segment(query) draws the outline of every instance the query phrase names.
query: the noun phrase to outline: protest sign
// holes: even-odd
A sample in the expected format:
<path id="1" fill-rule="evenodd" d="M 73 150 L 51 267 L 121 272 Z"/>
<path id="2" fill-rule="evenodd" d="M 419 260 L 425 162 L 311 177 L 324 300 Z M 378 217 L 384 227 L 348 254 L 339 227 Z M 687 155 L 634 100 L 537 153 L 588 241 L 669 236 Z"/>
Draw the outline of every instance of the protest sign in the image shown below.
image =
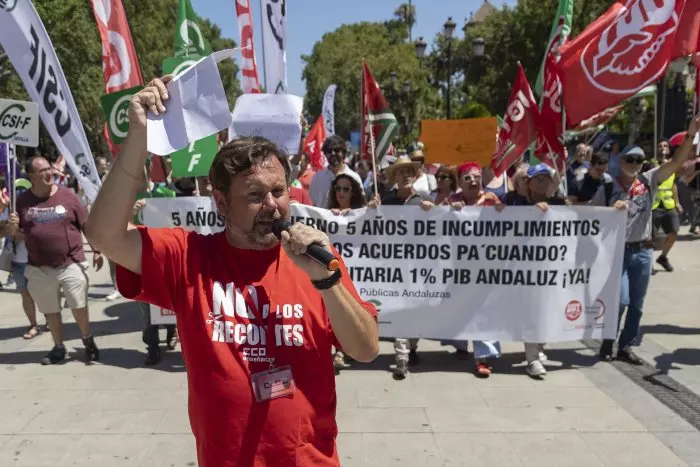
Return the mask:
<path id="1" fill-rule="evenodd" d="M 108 131 L 113 143 L 118 144 L 123 143 L 127 135 L 129 126 L 128 115 L 128 110 L 132 96 L 141 90 L 144 86 L 138 86 L 104 95 L 100 99 L 103 110 L 106 118 Z"/>
<path id="2" fill-rule="evenodd" d="M 422 120 L 420 140 L 424 143 L 424 150 L 427 161 L 440 163 L 448 165 L 459 165 L 466 161 L 473 161 L 478 163 L 483 167 L 488 167 L 496 144 L 497 121 L 495 117 L 478 118 L 457 120 Z"/>
<path id="3" fill-rule="evenodd" d="M 207 176 L 214 158 L 218 150 L 218 139 L 216 134 L 191 143 L 187 148 L 176 152 L 171 155 L 171 161 L 172 175 L 175 177 L 190 177 Z"/>
<path id="4" fill-rule="evenodd" d="M 303 104 L 303 98 L 288 94 L 243 94 L 237 100 L 232 115 L 232 128 L 235 135 L 240 136 L 263 136 L 286 150 L 290 154 L 296 154 L 299 150 L 301 135 L 301 115 Z"/>
<path id="5" fill-rule="evenodd" d="M 445 207 L 436 207 L 426 213 L 417 207 L 393 206 L 356 210 L 345 216 L 336 216 L 326 210 L 292 204 L 292 221 L 304 222 L 325 231 L 343 258 L 360 295 L 380 307 L 380 335 L 387 337 L 417 337 L 439 339 L 493 339 L 530 342 L 553 342 L 583 339 L 614 338 L 616 334 L 626 214 L 609 208 L 579 207 L 551 207 L 546 214 L 533 207 L 509 207 L 499 214 L 492 208 L 466 208 L 458 212 Z M 222 229 L 225 222 L 215 213 L 212 201 L 207 198 L 150 199 L 143 214 L 146 225 L 161 227 L 177 226 L 207 234 Z"/>
<path id="6" fill-rule="evenodd" d="M 29 102 L 4 99 L 0 99 L 0 141 L 15 144 L 22 146 L 37 147 L 39 135 L 39 109 L 37 104 L 33 102 Z"/>

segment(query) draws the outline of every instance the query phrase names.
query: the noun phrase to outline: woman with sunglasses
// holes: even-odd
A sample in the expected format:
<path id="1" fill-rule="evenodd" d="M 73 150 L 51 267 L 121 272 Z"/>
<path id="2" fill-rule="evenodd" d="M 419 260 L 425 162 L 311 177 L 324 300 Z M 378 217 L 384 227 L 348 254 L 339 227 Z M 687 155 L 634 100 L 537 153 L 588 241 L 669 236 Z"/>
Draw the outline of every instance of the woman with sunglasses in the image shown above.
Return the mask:
<path id="1" fill-rule="evenodd" d="M 457 190 L 458 186 L 457 177 L 457 173 L 454 167 L 442 165 L 437 171 L 435 177 L 437 181 L 437 189 L 431 193 L 431 197 L 435 205 L 443 205 L 448 204 L 449 199 Z"/>
<path id="2" fill-rule="evenodd" d="M 366 204 L 365 196 L 358 182 L 353 178 L 346 174 L 340 174 L 332 181 L 328 197 L 328 204 L 327 208 L 335 215 L 346 215 L 350 210 L 364 207 Z M 336 373 L 347 367 L 346 361 L 351 361 L 350 357 L 345 356 L 343 352 L 336 349 L 333 362 Z"/>
<path id="3" fill-rule="evenodd" d="M 335 215 L 346 215 L 350 210 L 362 208 L 366 205 L 365 197 L 361 187 L 352 177 L 346 174 L 340 174 L 332 182 L 328 196 L 328 204 L 327 208 L 332 211 Z"/>

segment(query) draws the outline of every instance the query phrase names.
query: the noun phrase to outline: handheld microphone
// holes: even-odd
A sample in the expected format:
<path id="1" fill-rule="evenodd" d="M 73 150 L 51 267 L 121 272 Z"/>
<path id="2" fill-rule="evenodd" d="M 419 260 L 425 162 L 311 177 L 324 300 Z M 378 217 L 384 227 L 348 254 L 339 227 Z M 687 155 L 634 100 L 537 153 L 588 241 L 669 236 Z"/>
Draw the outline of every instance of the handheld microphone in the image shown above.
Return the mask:
<path id="1" fill-rule="evenodd" d="M 339 267 L 339 261 L 332 253 L 321 246 L 321 244 L 313 243 L 308 246 L 305 254 L 309 257 L 328 269 L 330 271 L 336 271 Z M 289 229 L 292 225 L 290 222 L 282 220 L 273 221 L 272 227 L 272 231 L 278 239 L 281 239 L 281 235 L 282 231 L 289 231 Z"/>

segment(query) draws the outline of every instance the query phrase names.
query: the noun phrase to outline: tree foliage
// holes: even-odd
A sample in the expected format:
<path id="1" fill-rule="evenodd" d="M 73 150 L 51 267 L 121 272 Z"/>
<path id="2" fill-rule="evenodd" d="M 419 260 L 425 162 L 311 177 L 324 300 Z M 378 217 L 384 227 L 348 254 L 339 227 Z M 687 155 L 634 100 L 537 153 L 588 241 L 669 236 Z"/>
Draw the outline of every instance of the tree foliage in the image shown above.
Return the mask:
<path id="1" fill-rule="evenodd" d="M 86 132 L 94 156 L 109 153 L 102 132 L 105 119 L 100 103 L 100 98 L 104 93 L 104 85 L 101 52 L 101 41 L 90 2 L 83 0 L 36 0 L 34 4 L 50 37 L 65 75 Z M 122 0 L 130 27 L 145 84 L 159 74 L 162 60 L 173 55 L 173 42 L 178 0 Z M 231 60 L 225 60 L 220 66 L 221 76 L 231 104 L 240 93 L 240 88 L 236 77 L 237 67 Z M 27 100 L 28 96 L 18 75 L 14 72 L 5 80 L 0 79 L 0 95 L 6 98 Z M 214 50 L 236 46 L 233 40 L 222 38 L 220 28 L 206 20 L 201 20 L 200 28 Z M 50 153 L 55 150 L 50 137 L 42 126 L 40 137 L 40 152 Z"/>
<path id="2" fill-rule="evenodd" d="M 422 68 L 415 54 L 415 47 L 407 42 L 407 29 L 403 29 L 405 36 L 398 44 L 386 23 L 361 23 L 344 25 L 332 32 L 325 34 L 314 46 L 310 55 L 302 56 L 305 66 L 302 77 L 306 82 L 306 108 L 314 117 L 320 114 L 324 92 L 329 85 L 334 83 L 338 85 L 335 98 L 335 121 L 336 133 L 348 139 L 351 131 L 360 129 L 362 60 L 366 60 L 376 80 L 382 87 L 392 109 L 400 122 L 409 122 L 398 142 L 403 144 L 415 139 L 418 134 L 418 121 L 422 118 L 436 118 L 440 95 L 428 85 L 428 69 Z M 402 93 L 402 85 L 408 79 L 412 89 L 409 94 Z M 397 84 L 392 86 L 391 73 L 396 72 Z"/>
<path id="3" fill-rule="evenodd" d="M 455 39 L 453 45 L 456 80 L 465 100 L 475 101 L 484 105 L 494 114 L 502 114 L 507 104 L 517 70 L 517 62 L 521 62 L 530 82 L 533 87 L 542 61 L 559 0 L 522 0 L 513 8 L 506 6 L 490 14 L 482 24 L 465 28 L 463 39 Z M 611 5 L 610 0 L 579 0 L 574 3 L 574 9 L 571 37 L 574 37 Z M 483 58 L 473 57 L 472 44 L 475 38 L 484 38 L 486 46 L 486 52 Z M 433 55 L 441 57 L 445 55 L 445 41 L 438 34 Z M 444 72 L 434 65 L 432 70 L 433 76 Z"/>

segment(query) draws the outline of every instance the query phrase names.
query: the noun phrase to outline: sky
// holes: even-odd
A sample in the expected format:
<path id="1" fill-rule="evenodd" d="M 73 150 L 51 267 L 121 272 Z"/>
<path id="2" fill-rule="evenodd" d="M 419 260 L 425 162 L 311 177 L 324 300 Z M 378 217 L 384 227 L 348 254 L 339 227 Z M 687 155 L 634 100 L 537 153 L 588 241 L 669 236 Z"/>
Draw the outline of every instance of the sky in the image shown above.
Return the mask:
<path id="1" fill-rule="evenodd" d="M 364 21 L 382 21 L 393 18 L 393 12 L 404 1 L 400 0 L 355 0 L 351 1 L 331 0 L 287 0 L 287 72 L 289 93 L 302 96 L 305 94 L 305 84 L 302 79 L 303 63 L 301 55 L 310 54 L 315 43 L 321 39 L 324 33 L 333 31 L 343 24 Z M 417 22 L 413 29 L 413 39 L 423 36 L 426 42 L 430 44 L 435 36 L 441 29 L 448 17 L 452 16 L 458 27 L 456 32 L 458 36 L 462 34 L 461 27 L 469 16 L 479 8 L 484 0 L 413 0 L 416 10 Z M 194 9 L 198 15 L 208 19 L 220 27 L 224 37 L 231 38 L 240 44 L 235 7 L 235 0 L 191 0 Z M 247 0 L 252 3 L 256 60 L 261 84 L 263 84 L 263 73 L 262 46 L 260 30 L 260 0 Z M 505 4 L 513 6 L 517 0 L 489 0 L 492 5 L 499 7 Z"/>

